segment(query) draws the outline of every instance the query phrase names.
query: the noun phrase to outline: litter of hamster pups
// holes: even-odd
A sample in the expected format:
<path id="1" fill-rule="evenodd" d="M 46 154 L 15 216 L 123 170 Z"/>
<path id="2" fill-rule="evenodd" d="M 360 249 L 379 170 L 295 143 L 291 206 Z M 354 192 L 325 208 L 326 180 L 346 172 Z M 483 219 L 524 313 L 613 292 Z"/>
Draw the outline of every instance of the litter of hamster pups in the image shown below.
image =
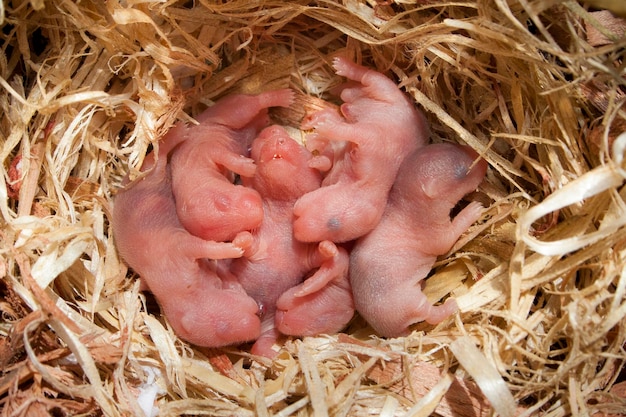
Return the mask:
<path id="1" fill-rule="evenodd" d="M 538 415 L 624 415 L 626 392 L 624 388 L 626 210 L 624 190 L 626 137 L 624 57 L 624 12 L 620 2 L 532 1 L 443 3 L 422 1 L 104 2 L 46 0 L 2 3 L 0 10 L 0 143 L 2 147 L 0 294 L 0 415 L 254 415 L 439 416 Z M 447 155 L 452 149 L 485 177 L 467 191 L 449 184 L 430 187 L 454 202 L 441 199 L 440 220 L 466 219 L 454 241 L 427 261 L 415 298 L 447 310 L 441 318 L 395 323 L 396 315 L 362 310 L 337 331 L 283 333 L 272 346 L 273 358 L 251 352 L 253 341 L 205 348 L 184 339 L 163 307 L 187 311 L 185 305 L 159 305 L 163 296 L 145 291 L 139 272 L 125 265 L 113 227 L 115 202 L 128 184 L 142 184 L 158 167 L 187 186 L 184 170 L 197 154 L 180 152 L 178 165 L 153 157 L 168 152 L 168 137 L 203 127 L 203 114 L 230 97 L 288 90 L 268 111 L 269 122 L 254 120 L 258 147 L 224 184 L 249 189 L 239 204 L 251 208 L 243 218 L 262 223 L 264 206 L 278 206 L 276 197 L 249 170 L 260 169 L 270 146 L 296 139 L 285 155 L 316 167 L 310 181 L 329 189 L 338 176 L 322 170 L 345 155 L 324 137 L 324 122 L 337 129 L 359 108 L 346 106 L 351 89 L 335 62 L 343 59 L 383 75 L 423 116 L 429 140 L 401 170 L 419 179 L 430 177 L 417 171 L 420 150 Z M 360 276 L 383 275 L 366 239 L 317 237 L 303 245 L 336 269 L 360 246 L 367 251 Z M 385 201 L 382 220 L 405 214 L 387 201 L 407 201 L 419 216 L 404 229 L 391 222 L 382 247 L 391 248 L 391 234 L 431 231 L 429 212 L 407 198 L 416 195 L 410 180 Z M 261 223 L 242 235 L 225 233 L 210 251 L 254 252 L 267 235 Z M 391 265 L 422 261 L 421 248 L 380 254 Z M 404 115 L 398 111 L 374 121 L 391 138 Z M 290 325 L 302 331 L 320 311 L 308 309 Z M 286 292 L 280 310 L 301 306 L 295 290 Z M 250 317 L 262 317 L 265 308 L 248 299 Z M 250 267 L 242 257 L 229 273 L 242 275 Z M 331 287 L 320 278 L 306 296 Z M 295 233 L 312 234 L 321 228 L 298 225 Z M 295 207 L 296 216 L 305 215 L 313 203 Z M 441 233 L 423 234 L 434 248 Z M 338 315 L 347 314 L 341 301 L 334 303 Z M 268 226 L 283 224 L 279 215 Z M 440 165 L 454 172 L 454 162 Z M 376 173 L 384 178 L 388 163 Z"/>

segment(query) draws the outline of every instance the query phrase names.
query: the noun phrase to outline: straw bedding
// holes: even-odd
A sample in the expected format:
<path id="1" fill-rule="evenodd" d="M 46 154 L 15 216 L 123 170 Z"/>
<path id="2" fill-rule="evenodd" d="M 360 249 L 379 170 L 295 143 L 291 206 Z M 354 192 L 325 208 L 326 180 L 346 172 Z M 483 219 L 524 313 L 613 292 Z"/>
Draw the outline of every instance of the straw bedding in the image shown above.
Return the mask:
<path id="1" fill-rule="evenodd" d="M 621 415 L 626 407 L 624 373 L 626 329 L 626 220 L 624 155 L 626 150 L 624 5 L 619 1 L 578 2 L 541 0 L 415 1 L 119 1 L 14 0 L 4 2 L 0 14 L 0 154 L 4 180 L 0 182 L 0 313 L 0 409 L 3 416 L 70 415 L 356 416 Z M 391 76 L 424 111 L 430 123 L 433 142 L 450 141 L 472 145 L 490 164 L 486 181 L 469 197 L 486 205 L 485 214 L 436 265 L 423 290 L 434 302 L 449 294 L 457 299 L 461 312 L 437 326 L 417 324 L 409 337 L 379 339 L 358 316 L 342 334 L 288 340 L 274 361 L 253 357 L 244 348 L 200 349 L 177 340 L 150 295 L 141 292 L 135 275 L 119 260 L 111 234 L 111 207 L 124 175 L 137 175 L 146 154 L 176 121 L 187 122 L 222 95 L 238 92 L 252 93 L 290 86 L 299 94 L 293 110 L 273 112 L 274 121 L 296 128 L 305 112 L 315 108 L 340 81 L 329 64 L 340 53 Z"/>

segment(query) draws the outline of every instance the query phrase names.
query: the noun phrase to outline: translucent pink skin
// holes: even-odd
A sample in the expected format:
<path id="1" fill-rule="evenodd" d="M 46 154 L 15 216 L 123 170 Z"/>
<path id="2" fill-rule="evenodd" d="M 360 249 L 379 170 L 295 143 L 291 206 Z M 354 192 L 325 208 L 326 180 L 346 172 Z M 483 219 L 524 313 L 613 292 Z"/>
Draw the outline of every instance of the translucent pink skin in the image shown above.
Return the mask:
<path id="1" fill-rule="evenodd" d="M 277 353 L 271 347 L 281 333 L 300 336 L 340 331 L 352 317 L 354 310 L 347 272 L 349 261 L 347 252 L 328 241 L 314 244 L 298 242 L 293 238 L 292 219 L 292 206 L 298 197 L 321 186 L 322 177 L 318 171 L 307 166 L 312 157 L 311 153 L 288 136 L 287 132 L 278 125 L 264 129 L 253 144 L 251 154 L 257 165 L 255 177 L 243 179 L 244 184 L 255 188 L 263 198 L 265 215 L 262 224 L 252 233 L 249 246 L 245 250 L 244 257 L 233 260 L 230 266 L 230 272 L 241 284 L 246 291 L 261 307 L 262 333 L 253 346 L 252 353 L 272 357 Z"/>
<path id="2" fill-rule="evenodd" d="M 187 138 L 176 148 L 171 157 L 172 185 L 178 216 L 184 227 L 194 235 L 208 240 L 225 241 L 232 240 L 237 233 L 255 228 L 261 223 L 263 216 L 263 209 L 260 195 L 253 189 L 233 184 L 233 173 L 246 177 L 253 177 L 256 167 L 253 160 L 247 157 L 248 148 L 261 129 L 268 125 L 269 121 L 267 111 L 269 107 L 279 106 L 288 107 L 293 101 L 293 92 L 288 89 L 265 92 L 257 95 L 234 95 L 225 97 L 197 117 L 199 125 L 179 129 L 174 133 L 183 135 Z"/>
<path id="3" fill-rule="evenodd" d="M 482 205 L 472 201 L 451 220 L 449 213 L 462 197 L 477 188 L 486 173 L 487 164 L 469 147 L 450 144 L 433 144 L 420 149 L 405 160 L 398 173 L 398 177 L 390 193 L 388 203 L 380 223 L 374 230 L 356 242 L 350 257 L 350 276 L 356 309 L 380 335 L 390 337 L 407 335 L 410 325 L 423 321 L 433 324 L 439 323 L 458 308 L 452 298 L 441 306 L 432 306 L 421 291 L 420 281 L 426 278 L 438 256 L 446 253 L 466 230 L 482 215 Z"/>
<path id="4" fill-rule="evenodd" d="M 297 201 L 294 208 L 294 232 L 296 239 L 306 242 L 329 240 L 336 242 L 346 242 L 357 238 L 371 231 L 378 223 L 384 210 L 389 192 L 401 163 L 405 157 L 428 141 L 428 129 L 423 116 L 392 80 L 377 72 L 355 64 L 343 58 L 336 58 L 333 63 L 336 72 L 354 82 L 342 90 L 340 95 L 344 103 L 341 107 L 341 114 L 330 109 L 315 113 L 302 124 L 305 129 L 315 128 L 315 141 L 347 141 L 345 148 L 324 181 L 323 187 L 306 194 Z M 319 159 L 314 162 L 316 166 L 324 165 Z"/>
<path id="5" fill-rule="evenodd" d="M 260 333 L 260 321 L 257 315 L 258 307 L 255 301 L 247 295 L 238 283 L 219 279 L 208 259 L 239 258 L 244 252 L 238 235 L 232 243 L 208 241 L 192 235 L 182 226 L 177 217 L 171 186 L 171 181 L 167 156 L 173 147 L 183 140 L 182 136 L 171 135 L 160 144 L 158 160 L 150 154 L 145 165 L 153 169 L 118 193 L 115 199 L 112 220 L 114 238 L 120 254 L 126 263 L 140 276 L 144 283 L 154 295 L 175 332 L 183 339 L 197 345 L 215 347 L 239 343 L 256 338 Z"/>

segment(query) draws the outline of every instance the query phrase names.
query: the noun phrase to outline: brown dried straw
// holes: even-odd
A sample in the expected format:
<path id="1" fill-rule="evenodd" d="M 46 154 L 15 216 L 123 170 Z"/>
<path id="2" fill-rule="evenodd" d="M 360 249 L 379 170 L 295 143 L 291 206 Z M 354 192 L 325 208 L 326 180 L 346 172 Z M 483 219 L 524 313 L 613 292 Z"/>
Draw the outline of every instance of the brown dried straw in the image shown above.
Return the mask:
<path id="1" fill-rule="evenodd" d="M 4 181 L 0 181 L 0 311 L 0 407 L 2 416 L 75 415 L 223 415 L 406 416 L 619 415 L 626 409 L 624 373 L 626 329 L 626 209 L 624 188 L 626 139 L 624 10 L 621 0 L 596 1 L 599 11 L 576 1 L 526 0 L 464 1 L 395 0 L 245 1 L 109 1 L 15 0 L 0 3 L 0 152 Z M 357 316 L 343 334 L 288 340 L 275 362 L 249 356 L 245 348 L 202 350 L 179 341 L 117 255 L 109 224 L 112 201 L 124 175 L 137 173 L 147 152 L 176 121 L 189 121 L 214 100 L 226 94 L 290 86 L 300 93 L 294 110 L 274 113 L 276 121 L 297 128 L 300 119 L 341 80 L 332 73 L 331 58 L 341 53 L 393 77 L 427 114 L 435 141 L 468 143 L 490 163 L 487 180 L 471 198 L 488 206 L 482 221 L 469 230 L 448 255 L 441 257 L 424 290 L 434 302 L 449 294 L 457 298 L 461 312 L 437 326 L 417 324 L 409 337 L 381 340 Z"/>

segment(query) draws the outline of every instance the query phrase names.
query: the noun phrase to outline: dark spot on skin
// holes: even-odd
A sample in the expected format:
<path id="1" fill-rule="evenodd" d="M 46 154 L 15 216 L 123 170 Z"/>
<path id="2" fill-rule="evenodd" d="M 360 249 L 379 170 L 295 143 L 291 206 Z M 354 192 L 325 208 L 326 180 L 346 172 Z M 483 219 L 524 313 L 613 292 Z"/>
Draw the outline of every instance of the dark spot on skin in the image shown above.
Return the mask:
<path id="1" fill-rule="evenodd" d="M 328 220 L 327 224 L 327 228 L 331 230 L 337 230 L 340 228 L 341 224 L 340 220 L 336 218 L 332 218 Z"/>
<path id="2" fill-rule="evenodd" d="M 456 164 L 454 168 L 454 175 L 456 179 L 461 180 L 463 179 L 468 175 L 469 171 L 468 167 L 463 164 Z"/>

